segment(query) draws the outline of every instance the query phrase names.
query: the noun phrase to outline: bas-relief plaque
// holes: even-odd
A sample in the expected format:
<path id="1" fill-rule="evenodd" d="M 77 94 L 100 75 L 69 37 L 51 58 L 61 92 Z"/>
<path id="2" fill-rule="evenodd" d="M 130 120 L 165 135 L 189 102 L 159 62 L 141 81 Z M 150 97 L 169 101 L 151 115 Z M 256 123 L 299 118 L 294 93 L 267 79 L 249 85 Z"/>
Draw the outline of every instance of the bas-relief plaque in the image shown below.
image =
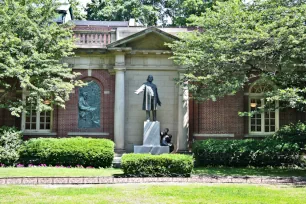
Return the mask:
<path id="1" fill-rule="evenodd" d="M 79 92 L 78 107 L 79 111 L 78 118 L 78 127 L 81 128 L 99 128 L 100 126 L 100 112 L 101 94 L 101 90 L 99 86 L 96 82 L 92 81 L 88 82 L 87 86 L 79 88 Z"/>

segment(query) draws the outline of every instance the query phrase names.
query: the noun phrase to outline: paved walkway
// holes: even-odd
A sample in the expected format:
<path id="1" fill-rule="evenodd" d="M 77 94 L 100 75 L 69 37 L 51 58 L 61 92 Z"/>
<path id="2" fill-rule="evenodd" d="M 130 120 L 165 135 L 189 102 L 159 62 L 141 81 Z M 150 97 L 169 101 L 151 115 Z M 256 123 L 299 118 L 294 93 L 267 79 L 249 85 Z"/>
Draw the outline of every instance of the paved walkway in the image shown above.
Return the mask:
<path id="1" fill-rule="evenodd" d="M 225 176 L 192 176 L 188 178 L 172 177 L 156 177 L 134 178 L 126 178 L 104 177 L 14 177 L 0 178 L 0 185 L 7 185 L 11 184 L 18 185 L 27 185 L 50 184 L 107 184 L 130 183 L 160 183 L 164 182 L 183 183 L 219 183 L 248 184 L 271 184 L 275 185 L 279 184 L 286 185 L 301 185 L 306 186 L 306 177 L 275 177 L 253 176 L 239 176 L 235 177 Z"/>

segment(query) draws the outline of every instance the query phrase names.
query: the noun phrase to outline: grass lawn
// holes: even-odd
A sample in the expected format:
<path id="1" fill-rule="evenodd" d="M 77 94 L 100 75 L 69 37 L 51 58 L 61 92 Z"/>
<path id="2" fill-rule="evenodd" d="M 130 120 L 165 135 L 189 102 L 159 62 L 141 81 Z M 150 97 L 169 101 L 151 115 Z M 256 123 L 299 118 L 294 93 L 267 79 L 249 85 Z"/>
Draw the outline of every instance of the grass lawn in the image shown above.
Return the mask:
<path id="1" fill-rule="evenodd" d="M 246 168 L 216 167 L 203 167 L 199 168 L 195 168 L 193 174 L 208 175 L 229 176 L 244 176 L 248 175 L 253 176 L 278 176 L 282 177 L 299 176 L 306 177 L 306 168 L 302 169 L 284 168 L 250 168 Z"/>
<path id="2" fill-rule="evenodd" d="M 109 168 L 105 169 L 97 169 L 91 168 L 87 169 L 81 168 L 68 168 L 46 167 L 39 167 L 19 168 L 15 168 L 10 167 L 6 168 L 0 168 L 0 177 L 20 177 L 24 176 L 31 177 L 45 177 L 68 176 L 72 177 L 77 176 L 111 176 L 115 174 L 121 174 L 124 172 L 120 169 Z M 306 177 L 306 169 L 301 169 L 279 168 L 241 168 L 219 167 L 203 167 L 199 168 L 195 168 L 193 172 L 194 175 L 207 175 L 230 176 L 247 176 L 245 175 L 256 176 L 299 176 Z"/>
<path id="3" fill-rule="evenodd" d="M 125 203 L 129 204 L 140 203 L 167 203 L 171 204 L 176 203 L 185 203 L 187 204 L 202 203 L 267 203 L 271 204 L 275 203 L 279 204 L 286 203 L 305 203 L 306 193 L 306 188 L 291 187 L 285 186 L 266 186 L 244 185 L 211 185 L 189 184 L 185 185 L 181 184 L 164 184 L 160 185 L 152 184 L 126 184 L 124 185 L 110 185 L 88 186 L 4 186 L 0 186 L 0 203 L 27 203 L 31 204 L 42 203 L 83 203 L 88 203 L 92 204 L 97 203 Z"/>
<path id="4" fill-rule="evenodd" d="M 87 168 L 89 169 L 81 168 L 68 168 L 46 167 L 38 167 L 18 168 L 9 167 L 7 168 L 0 168 L 0 177 L 26 177 L 24 176 L 33 177 L 50 177 L 65 176 L 69 177 L 86 176 L 111 176 L 114 174 L 120 174 L 124 172 L 120 169 L 109 168 L 105 169 L 101 169 Z"/>

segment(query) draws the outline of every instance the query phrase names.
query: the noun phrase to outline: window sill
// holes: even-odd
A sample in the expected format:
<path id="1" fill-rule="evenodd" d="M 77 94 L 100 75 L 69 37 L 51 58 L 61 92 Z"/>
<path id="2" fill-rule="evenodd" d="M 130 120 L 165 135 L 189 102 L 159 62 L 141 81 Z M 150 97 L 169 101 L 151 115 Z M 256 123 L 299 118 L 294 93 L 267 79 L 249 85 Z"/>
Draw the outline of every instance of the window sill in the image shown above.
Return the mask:
<path id="1" fill-rule="evenodd" d="M 268 136 L 275 134 L 273 133 L 252 133 L 250 134 L 244 135 L 245 138 L 264 138 Z"/>
<path id="2" fill-rule="evenodd" d="M 25 131 L 24 130 L 23 135 L 30 136 L 56 136 L 57 134 L 56 132 L 52 132 L 40 131 Z"/>

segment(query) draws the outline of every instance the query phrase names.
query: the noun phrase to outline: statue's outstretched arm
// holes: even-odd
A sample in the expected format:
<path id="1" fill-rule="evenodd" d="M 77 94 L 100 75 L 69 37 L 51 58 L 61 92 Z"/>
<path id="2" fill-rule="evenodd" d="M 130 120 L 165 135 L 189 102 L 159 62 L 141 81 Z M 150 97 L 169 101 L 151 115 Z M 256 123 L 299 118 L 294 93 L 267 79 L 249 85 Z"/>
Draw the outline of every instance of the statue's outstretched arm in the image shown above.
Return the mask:
<path id="1" fill-rule="evenodd" d="M 145 87 L 144 83 L 139 89 L 135 90 L 135 92 L 133 93 L 138 94 L 144 91 Z"/>

